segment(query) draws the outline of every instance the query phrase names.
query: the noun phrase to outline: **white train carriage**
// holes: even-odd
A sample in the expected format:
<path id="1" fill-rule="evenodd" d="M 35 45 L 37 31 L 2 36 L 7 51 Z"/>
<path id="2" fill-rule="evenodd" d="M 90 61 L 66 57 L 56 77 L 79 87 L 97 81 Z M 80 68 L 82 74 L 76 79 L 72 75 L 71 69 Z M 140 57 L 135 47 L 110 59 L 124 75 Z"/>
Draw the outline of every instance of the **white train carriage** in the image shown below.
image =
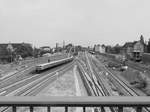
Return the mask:
<path id="1" fill-rule="evenodd" d="M 55 61 L 47 63 L 37 65 L 36 68 L 36 70 L 37 72 L 48 69 L 49 68 L 50 68 L 61 65 L 62 64 L 69 62 L 73 60 L 73 56 L 68 58 L 67 58 Z"/>

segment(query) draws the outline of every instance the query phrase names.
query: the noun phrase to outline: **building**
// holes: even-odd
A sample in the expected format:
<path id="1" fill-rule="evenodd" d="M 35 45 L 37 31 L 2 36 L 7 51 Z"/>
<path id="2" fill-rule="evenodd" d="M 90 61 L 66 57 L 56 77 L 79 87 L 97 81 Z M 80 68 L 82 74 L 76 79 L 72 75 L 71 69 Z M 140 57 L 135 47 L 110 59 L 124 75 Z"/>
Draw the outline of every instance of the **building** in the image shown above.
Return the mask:
<path id="1" fill-rule="evenodd" d="M 106 48 L 105 45 L 101 45 L 99 44 L 94 46 L 94 51 L 100 53 L 105 53 L 106 52 Z"/>
<path id="2" fill-rule="evenodd" d="M 48 51 L 46 52 L 51 51 L 51 48 L 48 46 L 44 46 L 39 48 L 41 49 L 39 50 L 44 51 Z"/>
<path id="3" fill-rule="evenodd" d="M 123 47 L 123 53 L 126 54 L 127 57 L 132 57 L 133 53 L 133 50 L 134 42 L 128 42 L 124 44 Z"/>
<path id="4" fill-rule="evenodd" d="M 145 46 L 146 46 L 143 41 L 143 39 L 138 40 L 140 41 L 129 42 L 125 43 L 123 47 L 123 51 L 125 55 L 126 53 L 127 58 L 134 59 L 132 60 L 140 61 L 142 58 L 142 56 L 145 50 Z"/>
<path id="5" fill-rule="evenodd" d="M 52 51 L 52 49 L 48 46 L 43 46 L 39 48 L 41 49 L 40 50 L 38 54 L 42 56 L 43 55 L 49 53 L 53 52 Z"/>

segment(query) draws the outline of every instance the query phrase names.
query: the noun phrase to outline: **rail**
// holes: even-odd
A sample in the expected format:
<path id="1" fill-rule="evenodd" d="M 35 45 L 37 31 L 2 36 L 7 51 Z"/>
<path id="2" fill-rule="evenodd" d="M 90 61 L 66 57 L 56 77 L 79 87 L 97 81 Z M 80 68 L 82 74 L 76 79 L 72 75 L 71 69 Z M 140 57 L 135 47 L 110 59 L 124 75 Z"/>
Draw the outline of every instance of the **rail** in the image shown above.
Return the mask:
<path id="1" fill-rule="evenodd" d="M 41 96 L 43 97 L 29 96 L 24 97 L 20 96 L 14 96 L 12 97 L 0 96 L 0 107 L 5 107 L 3 106 L 12 107 L 12 112 L 17 112 L 17 107 L 29 107 L 30 111 L 31 112 L 35 111 L 34 110 L 34 107 L 47 107 L 47 112 L 49 112 L 51 111 L 51 107 L 63 107 L 65 108 L 65 112 L 68 112 L 68 107 L 81 107 L 83 108 L 83 112 L 86 112 L 86 107 L 97 107 L 102 109 L 100 110 L 102 111 L 104 107 L 113 107 L 118 108 L 118 112 L 123 112 L 124 107 L 134 107 L 136 111 L 137 112 L 142 112 L 142 109 L 146 107 L 150 107 L 150 97 L 140 96 L 142 97 L 133 97 L 129 96 L 123 97 L 114 96 L 100 97 L 47 97 Z"/>

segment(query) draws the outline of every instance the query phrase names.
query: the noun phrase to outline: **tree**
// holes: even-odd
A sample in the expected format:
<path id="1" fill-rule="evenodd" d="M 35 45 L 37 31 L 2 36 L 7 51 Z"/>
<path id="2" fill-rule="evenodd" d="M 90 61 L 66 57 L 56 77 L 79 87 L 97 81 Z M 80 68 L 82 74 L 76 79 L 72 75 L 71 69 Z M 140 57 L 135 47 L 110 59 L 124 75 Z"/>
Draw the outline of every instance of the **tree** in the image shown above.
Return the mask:
<path id="1" fill-rule="evenodd" d="M 69 49 L 73 47 L 73 44 L 69 43 L 71 44 L 66 45 L 65 48 L 67 51 L 68 52 L 71 50 Z"/>
<path id="2" fill-rule="evenodd" d="M 34 46 L 33 53 L 33 57 L 37 58 L 39 54 L 40 55 L 41 55 L 40 50 L 41 49 L 39 49 L 35 47 Z"/>
<path id="3" fill-rule="evenodd" d="M 16 47 L 16 53 L 17 55 L 21 55 L 23 58 L 28 57 L 33 55 L 33 50 L 32 46 L 27 44 L 26 46 L 26 44 L 22 44 L 17 46 Z"/>
<path id="4" fill-rule="evenodd" d="M 111 49 L 111 53 L 118 54 L 121 52 L 122 47 L 118 44 L 117 44 Z"/>
<path id="5" fill-rule="evenodd" d="M 144 46 L 145 42 L 144 44 L 144 38 L 142 34 L 140 37 L 140 41 Z"/>
<path id="6" fill-rule="evenodd" d="M 13 55 L 14 49 L 12 45 L 10 44 L 12 43 L 9 43 L 6 49 L 7 49 L 10 55 L 10 62 L 14 61 L 13 60 Z"/>
<path id="7" fill-rule="evenodd" d="M 106 46 L 106 53 L 110 53 L 111 49 L 112 49 L 111 46 Z"/>
<path id="8" fill-rule="evenodd" d="M 147 47 L 147 52 L 150 53 L 150 39 L 149 39 Z"/>

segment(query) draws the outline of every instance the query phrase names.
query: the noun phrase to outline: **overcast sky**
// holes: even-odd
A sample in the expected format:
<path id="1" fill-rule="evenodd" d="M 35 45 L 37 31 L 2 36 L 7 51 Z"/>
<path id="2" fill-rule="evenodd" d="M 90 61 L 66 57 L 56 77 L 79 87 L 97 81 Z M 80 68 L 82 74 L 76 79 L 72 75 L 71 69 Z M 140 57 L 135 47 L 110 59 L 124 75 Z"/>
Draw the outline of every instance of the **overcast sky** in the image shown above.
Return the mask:
<path id="1" fill-rule="evenodd" d="M 96 44 L 108 44 L 112 45 L 117 43 L 122 44 L 128 41 L 138 40 L 142 33 L 144 37 L 147 41 L 150 36 L 150 0 L 0 0 L 0 43 L 11 42 L 29 42 L 37 46 L 41 46 L 45 45 L 54 46 L 56 42 L 61 43 L 63 42 L 63 39 L 67 43 L 71 42 L 71 43 L 84 45 L 85 46 Z"/>

